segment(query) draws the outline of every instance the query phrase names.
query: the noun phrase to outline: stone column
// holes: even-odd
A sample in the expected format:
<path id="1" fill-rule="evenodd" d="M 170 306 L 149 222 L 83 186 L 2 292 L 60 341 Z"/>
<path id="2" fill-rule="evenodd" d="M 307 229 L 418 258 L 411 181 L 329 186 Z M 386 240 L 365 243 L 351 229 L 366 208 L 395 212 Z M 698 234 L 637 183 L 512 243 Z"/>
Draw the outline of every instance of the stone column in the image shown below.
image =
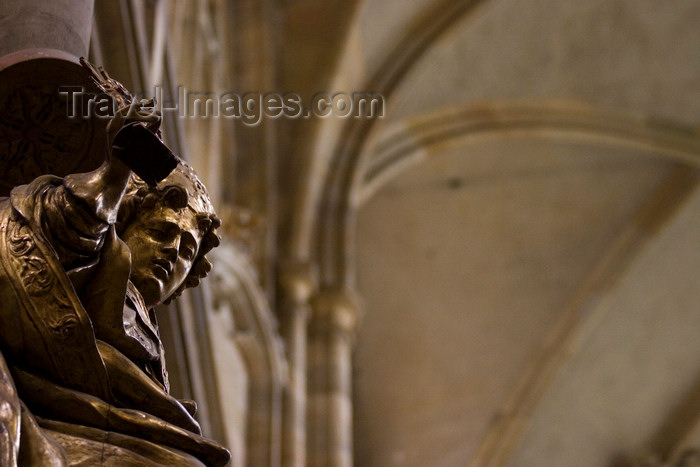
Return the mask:
<path id="1" fill-rule="evenodd" d="M 283 393 L 282 442 L 282 466 L 287 467 L 306 467 L 306 421 L 307 399 L 307 340 L 308 324 L 311 313 L 309 301 L 315 290 L 315 280 L 310 266 L 306 263 L 285 264 L 279 271 L 279 314 L 282 334 L 287 352 L 289 375 L 289 382 Z"/>
<path id="2" fill-rule="evenodd" d="M 0 57 L 10 53 L 26 49 L 55 49 L 72 54 L 77 57 L 86 56 L 89 48 L 94 0 L 0 0 L 0 53 Z"/>
<path id="3" fill-rule="evenodd" d="M 356 292 L 343 288 L 322 289 L 312 302 L 313 313 L 309 331 L 309 397 L 308 465 L 314 467 L 353 467 L 352 416 L 352 351 L 360 310 Z"/>

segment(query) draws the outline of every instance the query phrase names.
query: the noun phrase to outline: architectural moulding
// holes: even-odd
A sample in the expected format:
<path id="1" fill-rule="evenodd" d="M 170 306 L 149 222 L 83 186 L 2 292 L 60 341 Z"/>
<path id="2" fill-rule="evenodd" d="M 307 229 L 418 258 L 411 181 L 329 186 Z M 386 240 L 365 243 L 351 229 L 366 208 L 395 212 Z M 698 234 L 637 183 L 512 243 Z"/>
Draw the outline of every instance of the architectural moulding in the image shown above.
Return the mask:
<path id="1" fill-rule="evenodd" d="M 345 288 L 328 288 L 321 290 L 312 300 L 313 313 L 309 329 L 308 360 L 308 465 L 316 467 L 351 467 L 353 463 L 352 420 L 352 356 L 355 334 L 361 315 L 361 308 L 357 294 L 353 290 Z"/>
<path id="2" fill-rule="evenodd" d="M 278 282 L 277 288 L 278 294 L 277 301 L 278 313 L 281 323 L 281 334 L 285 342 L 289 367 L 289 384 L 285 389 L 283 411 L 283 466 L 288 467 L 306 467 L 307 393 L 307 363 L 308 329 L 311 312 L 310 301 L 316 290 L 316 277 L 309 263 L 283 263 L 279 268 L 277 276 Z"/>
<path id="3" fill-rule="evenodd" d="M 308 257 L 310 251 L 316 251 L 319 259 L 319 270 L 321 282 L 327 284 L 352 286 L 352 272 L 346 268 L 348 261 L 343 245 L 352 242 L 346 237 L 350 229 L 345 225 L 353 223 L 350 205 L 358 182 L 358 172 L 362 166 L 360 158 L 369 135 L 376 121 L 371 119 L 327 119 L 320 123 L 315 136 L 317 145 L 311 152 L 312 167 L 307 173 L 315 175 L 316 180 L 304 180 L 305 185 L 301 200 L 302 208 L 297 217 L 301 222 L 293 225 L 292 254 L 297 257 Z M 377 70 L 372 70 L 365 81 L 348 84 L 355 89 L 368 89 L 381 94 L 390 101 L 391 95 L 401 80 L 435 41 L 466 15 L 473 14 L 484 0 L 446 0 L 433 5 L 420 15 L 420 20 L 397 41 Z M 345 74 L 349 71 L 339 68 L 335 73 L 336 77 Z M 337 142 L 328 148 L 326 141 Z"/>
<path id="4" fill-rule="evenodd" d="M 232 243 L 226 242 L 211 254 L 217 266 L 212 273 L 211 295 L 215 313 L 231 313 L 234 328 L 228 331 L 244 359 L 248 376 L 248 405 L 246 447 L 246 459 L 247 465 L 280 466 L 281 449 L 282 395 L 288 381 L 288 370 L 282 342 L 278 334 L 278 324 L 270 309 L 251 262 Z"/>
<path id="5" fill-rule="evenodd" d="M 468 144 L 481 138 L 518 136 L 533 139 L 546 139 L 639 151 L 643 154 L 650 154 L 694 167 L 700 167 L 700 132 L 671 122 L 662 122 L 643 116 L 600 109 L 574 103 L 566 104 L 559 102 L 495 102 L 482 104 L 445 108 L 427 115 L 399 122 L 387 130 L 386 135 L 369 156 L 358 197 L 360 205 L 370 198 L 378 189 L 403 170 L 421 161 L 433 146 L 454 146 Z"/>

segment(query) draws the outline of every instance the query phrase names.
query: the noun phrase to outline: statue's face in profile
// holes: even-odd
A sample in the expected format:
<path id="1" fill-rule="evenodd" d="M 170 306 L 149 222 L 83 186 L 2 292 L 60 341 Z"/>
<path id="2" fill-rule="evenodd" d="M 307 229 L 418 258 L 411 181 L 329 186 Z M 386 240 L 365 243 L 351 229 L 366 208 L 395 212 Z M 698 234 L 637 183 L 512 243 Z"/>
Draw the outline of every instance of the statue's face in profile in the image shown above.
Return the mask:
<path id="1" fill-rule="evenodd" d="M 146 304 L 149 308 L 163 302 L 181 285 L 187 276 L 196 258 L 202 238 L 202 233 L 199 229 L 194 210 L 187 208 L 177 210 L 163 206 L 155 206 L 154 208 L 142 211 L 136 217 L 126 228 L 121 236 L 131 251 L 132 263 L 131 280 L 143 297 Z"/>

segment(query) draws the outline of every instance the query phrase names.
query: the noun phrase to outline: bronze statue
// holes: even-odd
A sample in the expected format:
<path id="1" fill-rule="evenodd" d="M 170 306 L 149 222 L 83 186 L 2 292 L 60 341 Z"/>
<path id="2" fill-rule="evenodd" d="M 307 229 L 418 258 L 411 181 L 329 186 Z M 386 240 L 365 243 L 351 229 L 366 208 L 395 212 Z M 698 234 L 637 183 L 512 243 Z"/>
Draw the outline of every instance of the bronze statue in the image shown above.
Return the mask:
<path id="1" fill-rule="evenodd" d="M 121 466 L 176 465 L 227 465 L 231 454 L 220 445 L 201 436 L 194 414 L 194 402 L 176 400 L 170 394 L 164 358 L 153 306 L 170 301 L 187 287 L 196 286 L 212 267 L 204 255 L 220 242 L 215 230 L 220 224 L 204 186 L 190 167 L 173 156 L 158 137 L 159 115 L 146 109 L 146 103 L 133 103 L 127 91 L 104 73 L 85 63 L 100 87 L 115 98 L 120 109 L 108 126 L 111 149 L 104 164 L 92 172 L 58 177 L 49 174 L 14 189 L 0 204 L 0 466 L 29 465 L 108 465 Z"/>

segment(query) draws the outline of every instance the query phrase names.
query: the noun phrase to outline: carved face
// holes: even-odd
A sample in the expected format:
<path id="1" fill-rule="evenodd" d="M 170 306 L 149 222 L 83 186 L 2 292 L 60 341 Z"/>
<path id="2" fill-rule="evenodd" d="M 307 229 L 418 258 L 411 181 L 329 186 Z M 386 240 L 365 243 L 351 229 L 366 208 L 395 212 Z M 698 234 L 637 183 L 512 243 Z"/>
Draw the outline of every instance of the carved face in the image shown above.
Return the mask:
<path id="1" fill-rule="evenodd" d="M 121 236 L 131 251 L 132 260 L 131 280 L 142 295 L 145 302 L 149 308 L 166 300 L 185 280 L 196 258 L 203 234 L 199 229 L 194 211 L 187 208 L 177 210 L 162 206 L 157 206 L 152 209 L 142 211 L 126 228 Z"/>

